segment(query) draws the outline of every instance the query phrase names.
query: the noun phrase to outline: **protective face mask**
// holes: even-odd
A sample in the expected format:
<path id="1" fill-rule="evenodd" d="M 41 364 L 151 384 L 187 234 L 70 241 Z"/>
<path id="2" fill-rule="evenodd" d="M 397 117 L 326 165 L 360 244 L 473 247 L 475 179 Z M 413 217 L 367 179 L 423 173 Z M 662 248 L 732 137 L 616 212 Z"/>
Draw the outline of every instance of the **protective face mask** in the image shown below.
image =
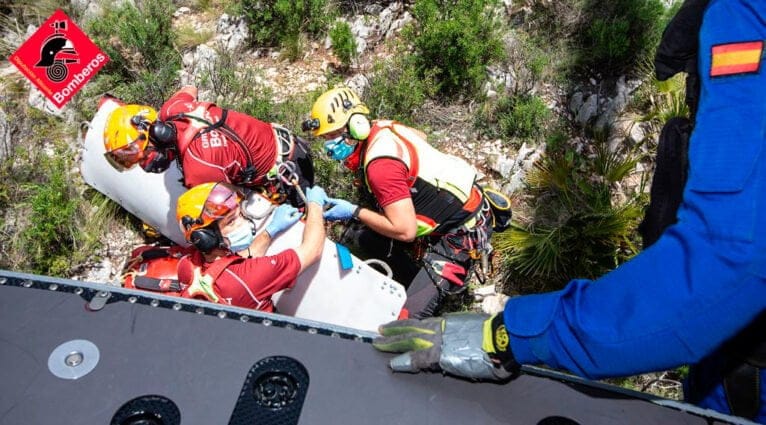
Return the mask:
<path id="1" fill-rule="evenodd" d="M 346 142 L 346 138 L 344 134 L 333 139 L 329 140 L 324 143 L 324 148 L 327 153 L 331 158 L 335 160 L 342 161 L 346 159 L 354 151 L 355 145 L 351 145 Z"/>
<path id="2" fill-rule="evenodd" d="M 255 235 L 253 223 L 249 220 L 241 219 L 239 225 L 228 233 L 223 235 L 230 250 L 235 253 L 247 249 L 253 242 Z"/>

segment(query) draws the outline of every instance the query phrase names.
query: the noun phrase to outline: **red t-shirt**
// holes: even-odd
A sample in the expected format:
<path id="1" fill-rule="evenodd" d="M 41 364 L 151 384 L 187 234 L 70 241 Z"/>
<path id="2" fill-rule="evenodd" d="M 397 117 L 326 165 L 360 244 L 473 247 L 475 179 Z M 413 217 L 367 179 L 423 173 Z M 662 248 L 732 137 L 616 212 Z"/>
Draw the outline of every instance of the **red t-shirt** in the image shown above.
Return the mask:
<path id="1" fill-rule="evenodd" d="M 182 119 L 173 121 L 176 126 L 184 175 L 184 183 L 187 188 L 208 182 L 225 182 L 232 183 L 248 164 L 248 160 L 239 143 L 231 139 L 219 130 L 207 132 L 194 139 L 194 135 L 207 125 L 192 119 Z M 252 163 L 257 171 L 253 184 L 261 183 L 265 175 L 275 165 L 277 152 L 275 136 L 270 124 L 236 111 L 229 110 L 226 123 L 237 134 L 249 151 Z M 196 101 L 193 96 L 180 90 L 162 105 L 159 114 L 159 120 L 166 120 L 174 115 L 184 113 L 200 117 L 211 123 L 219 122 L 223 110 L 213 103 Z"/>
<path id="2" fill-rule="evenodd" d="M 411 197 L 409 185 L 408 181 L 409 177 L 409 171 L 404 163 L 400 160 L 389 158 L 378 158 L 373 160 L 368 164 L 365 172 L 372 192 L 381 208 L 399 200 Z"/>
<path id="3" fill-rule="evenodd" d="M 274 308 L 271 297 L 274 293 L 293 286 L 300 270 L 300 261 L 295 250 L 289 249 L 274 255 L 247 259 L 231 264 L 223 270 L 214 283 L 217 293 L 229 304 L 240 307 L 255 309 L 268 312 L 273 312 Z M 187 275 L 194 270 L 190 267 L 180 267 L 178 277 L 181 282 L 188 283 L 192 281 L 194 275 Z M 203 274 L 209 266 L 215 263 L 207 263 L 202 268 Z"/>

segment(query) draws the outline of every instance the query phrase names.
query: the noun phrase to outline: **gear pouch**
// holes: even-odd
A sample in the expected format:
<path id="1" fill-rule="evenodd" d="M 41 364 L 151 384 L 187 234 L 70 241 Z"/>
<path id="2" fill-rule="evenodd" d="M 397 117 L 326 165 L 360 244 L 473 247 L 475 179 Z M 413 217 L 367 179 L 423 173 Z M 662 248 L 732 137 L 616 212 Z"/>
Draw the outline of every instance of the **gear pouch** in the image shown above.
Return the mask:
<path id="1" fill-rule="evenodd" d="M 511 203 L 509 198 L 504 194 L 496 190 L 489 188 L 484 188 L 483 191 L 488 202 L 492 213 L 492 227 L 494 232 L 501 232 L 510 227 L 512 218 Z"/>

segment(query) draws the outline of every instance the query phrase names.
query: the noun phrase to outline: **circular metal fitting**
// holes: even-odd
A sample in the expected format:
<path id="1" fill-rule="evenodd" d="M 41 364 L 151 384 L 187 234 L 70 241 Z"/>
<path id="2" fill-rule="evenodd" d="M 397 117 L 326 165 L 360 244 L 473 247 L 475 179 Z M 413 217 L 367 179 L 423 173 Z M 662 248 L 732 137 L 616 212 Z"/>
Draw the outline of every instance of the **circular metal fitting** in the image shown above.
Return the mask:
<path id="1" fill-rule="evenodd" d="M 254 395 L 256 402 L 262 406 L 273 409 L 277 409 L 282 408 L 294 402 L 298 393 L 298 384 L 292 375 L 284 371 L 277 371 L 264 374 L 258 377 L 254 385 Z"/>
<path id="2" fill-rule="evenodd" d="M 51 373 L 62 379 L 76 380 L 88 374 L 95 368 L 98 363 L 100 358 L 100 354 L 96 345 L 91 342 L 86 340 L 79 339 L 77 340 L 71 340 L 61 344 L 52 351 L 48 359 L 48 367 Z"/>

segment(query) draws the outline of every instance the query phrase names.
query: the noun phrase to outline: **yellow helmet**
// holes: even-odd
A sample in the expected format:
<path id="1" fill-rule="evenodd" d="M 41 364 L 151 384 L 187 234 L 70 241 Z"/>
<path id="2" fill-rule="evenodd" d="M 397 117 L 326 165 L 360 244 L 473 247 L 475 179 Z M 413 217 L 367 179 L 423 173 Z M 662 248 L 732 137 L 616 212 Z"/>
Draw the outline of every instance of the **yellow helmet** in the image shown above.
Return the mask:
<path id="1" fill-rule="evenodd" d="M 121 171 L 131 168 L 141 160 L 149 140 L 149 127 L 157 118 L 157 111 L 149 106 L 132 104 L 121 106 L 111 112 L 107 118 L 103 138 L 106 158 L 112 166 Z"/>
<path id="2" fill-rule="evenodd" d="M 212 224 L 224 217 L 238 206 L 243 198 L 242 192 L 234 186 L 226 183 L 204 183 L 191 188 L 179 197 L 177 202 L 176 215 L 179 225 L 187 241 L 191 243 L 205 253 L 223 242 L 218 227 L 207 228 Z"/>
<path id="3" fill-rule="evenodd" d="M 351 89 L 347 87 L 342 87 L 329 90 L 321 95 L 313 104 L 310 115 L 310 119 L 304 122 L 302 126 L 304 131 L 311 131 L 314 136 L 320 136 L 344 128 L 353 114 L 369 114 L 369 110 L 356 93 Z"/>

